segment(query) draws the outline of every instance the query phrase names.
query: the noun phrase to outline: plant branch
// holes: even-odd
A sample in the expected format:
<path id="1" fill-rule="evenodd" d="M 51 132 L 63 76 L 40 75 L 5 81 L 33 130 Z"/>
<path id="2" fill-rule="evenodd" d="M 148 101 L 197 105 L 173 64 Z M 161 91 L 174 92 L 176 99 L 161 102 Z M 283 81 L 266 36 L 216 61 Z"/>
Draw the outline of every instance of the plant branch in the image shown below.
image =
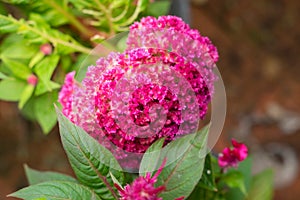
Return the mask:
<path id="1" fill-rule="evenodd" d="M 127 1 L 126 6 L 122 13 L 116 17 L 111 19 L 113 20 L 111 21 L 115 22 L 119 21 L 124 18 L 127 12 L 128 12 L 129 6 L 129 1 L 128 3 Z"/>
<path id="2" fill-rule="evenodd" d="M 119 25 L 121 26 L 125 26 L 129 25 L 134 22 L 134 21 L 138 16 L 141 11 L 142 4 L 143 0 L 139 0 L 136 7 L 135 11 L 134 11 L 133 15 L 124 22 Z"/>
<path id="3" fill-rule="evenodd" d="M 62 40 L 62 39 L 57 38 L 50 35 L 45 32 L 39 30 L 29 25 L 25 22 L 23 23 L 15 19 L 15 18 L 2 15 L 0 15 L 0 19 L 6 20 L 12 22 L 10 23 L 16 24 L 23 29 L 26 29 L 50 41 L 51 43 L 56 44 L 58 43 L 71 48 L 78 51 L 83 53 L 88 54 L 92 51 L 88 48 L 78 44 Z"/>
<path id="4" fill-rule="evenodd" d="M 113 20 L 111 12 L 112 11 L 110 7 L 108 8 L 107 8 L 103 5 L 97 0 L 94 0 L 95 4 L 98 6 L 99 10 L 103 12 L 105 16 L 108 21 L 109 29 L 109 36 L 113 36 L 111 35 L 115 34 L 115 30 L 114 27 Z"/>
<path id="5" fill-rule="evenodd" d="M 52 0 L 43 0 L 43 2 L 47 4 L 59 12 L 66 17 L 69 21 L 80 33 L 86 37 L 90 38 L 91 36 L 88 29 L 83 25 L 82 24 L 77 18 L 72 15 L 67 11 L 64 9 L 54 1 Z"/>

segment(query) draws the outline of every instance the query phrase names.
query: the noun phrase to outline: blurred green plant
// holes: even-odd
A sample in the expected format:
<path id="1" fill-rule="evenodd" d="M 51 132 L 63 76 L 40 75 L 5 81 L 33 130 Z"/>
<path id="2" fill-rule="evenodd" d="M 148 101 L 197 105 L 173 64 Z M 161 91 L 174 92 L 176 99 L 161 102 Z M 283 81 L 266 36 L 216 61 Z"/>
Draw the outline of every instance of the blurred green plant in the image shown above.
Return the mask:
<path id="1" fill-rule="evenodd" d="M 18 102 L 18 106 L 24 116 L 31 120 L 37 121 L 45 134 L 49 133 L 55 125 L 57 121 L 53 103 L 57 101 L 59 89 L 66 73 L 70 71 L 77 70 L 81 63 L 94 47 L 105 40 L 122 31 L 126 31 L 131 24 L 141 16 L 150 15 L 159 16 L 168 13 L 169 1 L 157 1 L 152 3 L 148 0 L 45 0 L 3 0 L 0 4 L 0 39 L 1 43 L 0 48 L 0 100 Z"/>
<path id="2" fill-rule="evenodd" d="M 165 137 L 158 140 L 148 148 L 141 161 L 139 168 L 139 178 L 143 177 L 147 177 L 147 174 L 156 174 L 157 167 L 163 162 L 178 156 L 178 149 L 184 152 L 175 162 L 170 162 L 167 166 L 163 167 L 156 180 L 152 182 L 147 179 L 145 188 L 142 181 L 135 185 L 137 194 L 149 194 L 149 191 L 140 191 L 141 188 L 152 191 L 150 185 L 155 183 L 156 189 L 162 186 L 165 187 L 158 196 L 165 200 L 178 199 L 197 200 L 201 199 L 206 200 L 271 200 L 273 197 L 273 175 L 272 170 L 268 169 L 252 176 L 251 170 L 252 166 L 252 160 L 250 157 L 239 163 L 237 168 L 231 167 L 226 170 L 218 165 L 218 158 L 210 153 L 206 155 L 209 126 L 205 127 L 193 134 L 189 134 L 175 140 L 163 147 Z M 61 138 L 63 146 L 76 178 L 61 173 L 46 171 L 46 172 L 34 170 L 25 165 L 25 172 L 30 185 L 7 196 L 31 200 L 36 199 L 51 199 L 54 197 L 58 199 L 104 199 L 115 200 L 120 199 L 120 188 L 131 187 L 133 180 L 138 180 L 137 174 L 124 172 L 121 166 L 112 153 L 82 129 L 71 122 L 58 110 L 57 111 Z"/>
<path id="3" fill-rule="evenodd" d="M 252 165 L 252 161 L 251 156 L 244 161 L 236 168 L 231 168 L 227 171 L 222 171 L 218 165 L 217 158 L 209 154 L 206 156 L 203 174 L 200 181 L 195 189 L 188 199 L 189 200 L 198 200 L 199 198 L 207 200 L 224 200 L 228 199 L 235 200 L 269 200 L 273 199 L 273 172 L 271 169 L 267 169 L 257 174 L 252 175 L 251 171 Z"/>

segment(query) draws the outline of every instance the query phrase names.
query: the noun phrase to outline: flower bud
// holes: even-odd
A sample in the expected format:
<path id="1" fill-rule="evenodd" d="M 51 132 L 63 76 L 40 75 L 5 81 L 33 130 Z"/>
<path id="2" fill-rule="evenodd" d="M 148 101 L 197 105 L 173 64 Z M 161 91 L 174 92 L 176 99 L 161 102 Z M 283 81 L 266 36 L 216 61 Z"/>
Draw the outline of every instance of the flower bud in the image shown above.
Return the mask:
<path id="1" fill-rule="evenodd" d="M 27 79 L 27 83 L 34 86 L 37 84 L 38 80 L 38 79 L 34 74 L 30 74 L 32 75 L 29 75 Z"/>
<path id="2" fill-rule="evenodd" d="M 52 48 L 51 44 L 47 43 L 44 44 L 40 46 L 40 51 L 45 55 L 50 55 L 52 52 Z"/>

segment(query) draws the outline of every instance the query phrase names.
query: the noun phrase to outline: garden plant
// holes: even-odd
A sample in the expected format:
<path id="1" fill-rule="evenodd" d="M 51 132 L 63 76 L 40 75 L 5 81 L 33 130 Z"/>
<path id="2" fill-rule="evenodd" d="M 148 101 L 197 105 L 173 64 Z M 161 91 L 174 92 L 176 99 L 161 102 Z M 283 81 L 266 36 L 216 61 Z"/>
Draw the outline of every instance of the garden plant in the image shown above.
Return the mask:
<path id="1" fill-rule="evenodd" d="M 30 185 L 7 196 L 25 199 L 59 199 L 150 200 L 197 199 L 264 200 L 272 199 L 272 171 L 267 170 L 255 175 L 251 175 L 251 158 L 248 154 L 248 147 L 240 141 L 232 139 L 232 146 L 226 148 L 221 152 L 211 151 L 221 132 L 225 116 L 226 100 L 222 79 L 216 65 L 219 59 L 218 51 L 208 37 L 201 35 L 199 31 L 192 28 L 179 17 L 167 15 L 169 1 L 127 0 L 51 0 L 9 0 L 1 4 L 0 27 L 1 36 L 0 55 L 0 99 L 16 102 L 23 116 L 33 121 L 37 121 L 45 134 L 49 133 L 58 121 L 61 141 L 76 178 L 56 172 L 34 170 L 25 164 L 25 172 Z"/>

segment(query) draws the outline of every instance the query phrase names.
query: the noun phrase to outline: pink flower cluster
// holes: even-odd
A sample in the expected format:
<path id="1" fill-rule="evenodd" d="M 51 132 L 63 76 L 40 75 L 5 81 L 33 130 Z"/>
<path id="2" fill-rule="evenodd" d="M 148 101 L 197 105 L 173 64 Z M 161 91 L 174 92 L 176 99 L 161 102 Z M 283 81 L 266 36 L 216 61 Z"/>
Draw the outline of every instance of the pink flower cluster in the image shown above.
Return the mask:
<path id="1" fill-rule="evenodd" d="M 134 180 L 131 184 L 127 184 L 124 188 L 124 189 L 120 186 L 116 184 L 115 183 L 115 187 L 118 189 L 120 196 L 120 200 L 162 200 L 162 198 L 158 195 L 165 190 L 165 186 L 161 186 L 155 187 L 155 183 L 157 182 L 158 177 L 161 173 L 166 163 L 166 159 L 165 159 L 157 171 L 151 179 L 151 174 L 150 172 L 146 173 L 145 177 L 141 176 Z M 185 198 L 182 196 L 180 197 L 173 200 L 182 200 Z"/>
<path id="2" fill-rule="evenodd" d="M 162 198 L 157 196 L 166 189 L 165 188 L 164 186 L 160 186 L 156 188 L 154 185 L 157 181 L 157 179 L 163 168 L 165 164 L 165 160 L 161 166 L 153 177 L 151 179 L 151 174 L 149 171 L 144 178 L 141 176 L 134 180 L 132 184 L 131 185 L 127 184 L 123 189 L 119 186 L 116 183 L 115 185 L 119 191 L 120 196 L 121 196 L 120 200 L 162 200 Z"/>
<path id="3" fill-rule="evenodd" d="M 149 47 L 165 49 L 176 53 L 180 55 L 190 62 L 194 64 L 203 77 L 207 84 L 211 94 L 213 93 L 214 89 L 213 84 L 217 77 L 213 74 L 213 69 L 219 57 L 216 47 L 211 42 L 208 37 L 201 36 L 198 30 L 192 29 L 181 18 L 174 16 L 162 16 L 157 19 L 154 17 L 149 16 L 141 19 L 141 21 L 135 23 L 130 27 L 130 31 L 127 43 L 129 49 L 140 47 Z"/>
<path id="4" fill-rule="evenodd" d="M 187 62 L 181 57 L 174 53 L 170 53 L 164 50 L 151 48 L 147 49 L 142 48 L 127 51 L 123 54 L 112 53 L 106 58 L 100 58 L 97 62 L 97 66 L 90 67 L 85 78 L 82 83 L 82 88 L 77 88 L 74 92 L 74 73 L 68 74 L 64 85 L 60 93 L 59 100 L 63 107 L 63 113 L 76 124 L 82 127 L 89 133 L 98 137 L 101 144 L 104 135 L 111 142 L 118 147 L 128 152 L 143 153 L 157 138 L 166 137 L 167 142 L 173 140 L 177 135 L 188 134 L 197 124 L 189 123 L 205 116 L 210 98 L 208 90 L 202 77 L 191 63 Z M 189 101 L 194 101 L 191 95 L 187 93 L 186 85 L 182 85 L 181 92 L 181 97 L 184 101 L 184 109 L 179 103 L 180 94 L 176 95 L 167 87 L 163 85 L 159 85 L 154 82 L 159 79 L 167 85 L 167 81 L 176 78 L 173 74 L 163 73 L 163 79 L 161 76 L 157 77 L 157 71 L 155 71 L 147 77 L 140 68 L 146 66 L 145 71 L 153 68 L 159 70 L 162 65 L 166 66 L 182 75 L 192 88 L 193 95 L 195 95 L 199 112 L 194 114 L 189 110 L 197 110 Z M 151 112 L 151 108 L 157 104 L 161 105 L 166 116 L 166 119 L 162 118 L 157 112 Z M 149 129 L 142 129 L 135 126 L 148 126 L 152 122 L 152 127 L 163 127 L 158 131 L 153 133 Z M 140 70 L 136 77 L 131 76 L 126 80 L 126 73 L 130 70 Z M 179 128 L 185 120 L 186 129 L 179 131 Z M 112 110 L 112 100 L 116 99 L 117 103 L 116 107 Z M 133 91 L 131 95 L 124 96 L 124 92 Z M 137 83 L 133 84 L 128 81 L 136 81 Z M 182 112 L 187 114 L 182 117 Z M 127 102 L 130 105 L 124 107 Z M 179 81 L 177 86 L 181 87 Z M 115 117 L 119 117 L 118 122 Z M 132 119 L 127 119 L 129 115 Z"/>
<path id="5" fill-rule="evenodd" d="M 233 147 L 232 148 L 226 147 L 219 156 L 218 161 L 218 163 L 221 168 L 225 168 L 225 169 L 229 167 L 237 167 L 239 163 L 240 162 L 246 159 L 248 154 L 248 149 L 246 145 L 242 143 L 238 143 L 236 140 L 232 139 L 232 143 Z"/>
<path id="6" fill-rule="evenodd" d="M 119 159 L 129 159 L 127 152 L 142 153 L 159 138 L 166 137 L 167 143 L 182 135 L 192 133 L 197 130 L 199 119 L 203 119 L 206 114 L 211 97 L 211 90 L 213 86 L 212 67 L 218 56 L 215 48 L 207 38 L 203 37 L 195 30 L 190 29 L 180 18 L 168 16 L 157 19 L 150 17 L 142 19 L 140 23 L 132 25 L 128 40 L 128 49 L 123 53 L 110 53 L 107 57 L 98 59 L 95 66 L 89 66 L 85 77 L 81 84 L 77 83 L 74 79 L 74 72 L 67 75 L 58 99 L 63 107 L 63 112 L 72 122 L 81 127 L 93 137 L 110 150 Z M 150 26 L 151 30 L 164 28 L 166 38 L 159 36 L 148 34 L 147 30 Z M 153 43 L 159 43 L 153 47 L 148 47 Z M 133 30 L 143 31 L 138 33 Z"/>

